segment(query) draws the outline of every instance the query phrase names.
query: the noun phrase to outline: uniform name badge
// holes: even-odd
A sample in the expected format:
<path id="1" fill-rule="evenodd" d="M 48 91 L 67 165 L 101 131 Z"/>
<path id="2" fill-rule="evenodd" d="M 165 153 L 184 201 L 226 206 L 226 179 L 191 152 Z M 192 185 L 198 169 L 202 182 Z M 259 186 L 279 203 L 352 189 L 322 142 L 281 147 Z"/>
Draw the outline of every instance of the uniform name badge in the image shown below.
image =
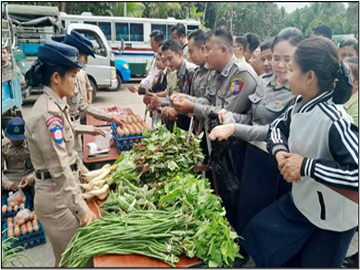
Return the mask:
<path id="1" fill-rule="evenodd" d="M 55 128 L 50 129 L 51 136 L 55 143 L 60 144 L 63 142 L 64 138 L 64 134 L 63 127 L 58 125 L 54 127 Z"/>
<path id="2" fill-rule="evenodd" d="M 245 81 L 243 77 L 235 76 L 232 80 L 231 89 L 231 93 L 232 91 L 233 95 L 237 95 L 242 91 L 243 87 Z"/>

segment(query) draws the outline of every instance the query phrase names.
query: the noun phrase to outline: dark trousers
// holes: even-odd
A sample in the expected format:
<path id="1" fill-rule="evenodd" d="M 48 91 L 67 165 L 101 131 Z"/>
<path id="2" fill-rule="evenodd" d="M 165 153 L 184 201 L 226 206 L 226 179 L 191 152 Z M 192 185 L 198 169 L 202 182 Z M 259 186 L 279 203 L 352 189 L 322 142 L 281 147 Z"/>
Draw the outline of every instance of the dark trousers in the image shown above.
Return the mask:
<path id="1" fill-rule="evenodd" d="M 243 234 L 243 240 L 239 243 L 253 259 L 257 267 L 309 267 L 313 268 L 322 267 L 335 267 L 340 268 L 344 260 L 347 251 L 356 228 L 343 232 L 337 232 L 320 229 L 308 221 L 308 219 L 299 212 L 293 202 L 290 192 L 255 216 L 246 228 Z"/>
<path id="2" fill-rule="evenodd" d="M 243 159 L 244 161 L 242 169 L 240 190 L 237 205 L 237 225 L 235 228 L 239 235 L 242 235 L 245 228 L 253 217 L 262 210 L 291 190 L 291 185 L 284 180 L 278 170 L 276 161 L 274 157 L 251 144 L 248 144 Z"/>

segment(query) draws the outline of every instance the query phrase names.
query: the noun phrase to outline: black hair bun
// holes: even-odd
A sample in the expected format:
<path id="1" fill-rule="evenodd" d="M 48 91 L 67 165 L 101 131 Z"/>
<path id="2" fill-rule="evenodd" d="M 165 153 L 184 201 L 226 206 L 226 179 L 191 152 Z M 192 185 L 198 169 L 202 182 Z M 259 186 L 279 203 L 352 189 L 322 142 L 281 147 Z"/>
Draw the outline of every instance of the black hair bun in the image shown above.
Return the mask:
<path id="1" fill-rule="evenodd" d="M 43 68 L 44 64 L 39 60 L 36 60 L 32 65 L 30 69 L 26 72 L 25 77 L 26 80 L 30 86 L 36 87 L 42 84 L 43 80 Z"/>
<path id="2" fill-rule="evenodd" d="M 347 102 L 350 98 L 352 94 L 353 84 L 352 82 L 350 69 L 342 62 L 341 63 L 339 69 L 336 76 L 337 82 L 337 83 L 334 90 L 333 99 L 334 103 L 339 104 L 343 104 Z"/>

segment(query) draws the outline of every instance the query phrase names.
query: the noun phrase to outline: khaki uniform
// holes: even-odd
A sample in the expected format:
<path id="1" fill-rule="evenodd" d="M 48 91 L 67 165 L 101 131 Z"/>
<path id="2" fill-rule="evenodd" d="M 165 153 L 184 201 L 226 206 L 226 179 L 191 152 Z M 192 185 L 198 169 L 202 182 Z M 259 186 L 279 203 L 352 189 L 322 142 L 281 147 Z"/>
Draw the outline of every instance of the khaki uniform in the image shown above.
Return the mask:
<path id="1" fill-rule="evenodd" d="M 80 125 L 80 112 L 82 112 L 93 116 L 101 120 L 108 121 L 112 120 L 112 115 L 102 110 L 96 108 L 88 104 L 88 103 L 81 93 L 81 88 L 82 84 L 81 80 L 82 78 L 82 74 L 77 73 L 76 78 L 76 85 L 74 90 L 73 95 L 67 98 L 67 102 L 69 109 L 70 119 L 74 127 L 76 137 L 75 142 L 75 149 L 78 153 L 81 160 L 83 160 L 83 152 L 81 138 L 80 134 L 92 134 L 94 131 L 94 127 L 87 125 Z"/>
<path id="2" fill-rule="evenodd" d="M 254 93 L 248 96 L 251 103 L 251 108 L 244 114 L 231 113 L 228 117 L 232 117 L 235 123 L 235 130 L 234 134 L 237 138 L 248 141 L 265 141 L 268 136 L 269 125 L 284 112 L 287 107 L 295 100 L 295 96 L 292 95 L 288 82 L 280 86 L 276 86 L 276 76 L 272 73 L 266 75 L 261 79 L 259 84 Z M 227 118 L 225 122 L 230 122 Z"/>
<path id="3" fill-rule="evenodd" d="M 79 219 L 90 210 L 88 206 L 82 197 L 79 181 L 80 170 L 82 163 L 74 149 L 75 142 L 74 131 L 70 121 L 68 106 L 53 90 L 45 86 L 43 95 L 38 98 L 31 111 L 31 115 L 28 120 L 25 127 L 25 135 L 28 140 L 31 160 L 36 172 L 34 205 L 36 214 L 44 227 L 45 231 L 51 242 L 56 260 L 60 261 L 60 256 L 79 227 Z"/>
<path id="4" fill-rule="evenodd" d="M 187 41 L 182 47 L 182 54 L 183 58 L 187 60 L 188 58 L 188 46 Z"/>
<path id="5" fill-rule="evenodd" d="M 88 94 L 89 90 L 91 93 L 93 90 L 92 86 L 91 85 L 87 74 L 85 70 L 81 69 L 80 69 L 77 74 L 77 75 L 79 78 L 78 82 L 79 84 L 78 86 L 81 94 L 84 100 L 88 102 Z M 84 112 L 80 112 L 80 118 L 81 120 L 85 120 L 86 115 Z"/>
<path id="6" fill-rule="evenodd" d="M 27 141 L 25 139 L 22 144 L 18 146 L 14 146 L 8 138 L 4 138 L 2 141 L 2 185 L 5 189 L 9 190 L 11 186 L 14 182 L 20 182 L 21 179 L 26 176 L 28 179 L 29 185 L 33 185 L 35 181 L 35 176 L 33 166 L 31 162 L 29 150 Z"/>
<path id="7" fill-rule="evenodd" d="M 250 103 L 248 96 L 254 92 L 258 83 L 258 77 L 254 70 L 247 65 L 237 60 L 235 56 L 232 56 L 228 63 L 225 67 L 222 72 L 218 72 L 212 73 L 209 77 L 209 84 L 208 82 L 206 93 L 204 98 L 188 97 L 194 104 L 194 115 L 204 118 L 207 118 L 211 111 L 218 112 L 223 108 L 229 111 L 238 113 L 240 114 L 245 112 L 250 107 Z"/>

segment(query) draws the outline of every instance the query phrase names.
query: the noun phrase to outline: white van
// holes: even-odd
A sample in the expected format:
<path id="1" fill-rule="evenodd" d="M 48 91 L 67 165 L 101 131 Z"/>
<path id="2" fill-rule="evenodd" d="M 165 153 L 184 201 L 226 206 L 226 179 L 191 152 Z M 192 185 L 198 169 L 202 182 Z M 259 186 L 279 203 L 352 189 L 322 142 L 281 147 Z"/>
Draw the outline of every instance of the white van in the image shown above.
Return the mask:
<path id="1" fill-rule="evenodd" d="M 89 77 L 90 82 L 94 90 L 93 96 L 95 94 L 96 90 L 100 88 L 107 88 L 111 90 L 117 90 L 119 82 L 118 83 L 115 65 L 115 58 L 113 53 L 102 31 L 99 27 L 94 25 L 77 23 L 73 23 L 68 26 L 66 30 L 68 34 L 73 30 L 74 30 L 82 34 L 86 37 L 93 42 L 95 50 L 95 58 L 91 57 L 92 56 L 88 57 L 88 63 L 85 69 Z"/>

